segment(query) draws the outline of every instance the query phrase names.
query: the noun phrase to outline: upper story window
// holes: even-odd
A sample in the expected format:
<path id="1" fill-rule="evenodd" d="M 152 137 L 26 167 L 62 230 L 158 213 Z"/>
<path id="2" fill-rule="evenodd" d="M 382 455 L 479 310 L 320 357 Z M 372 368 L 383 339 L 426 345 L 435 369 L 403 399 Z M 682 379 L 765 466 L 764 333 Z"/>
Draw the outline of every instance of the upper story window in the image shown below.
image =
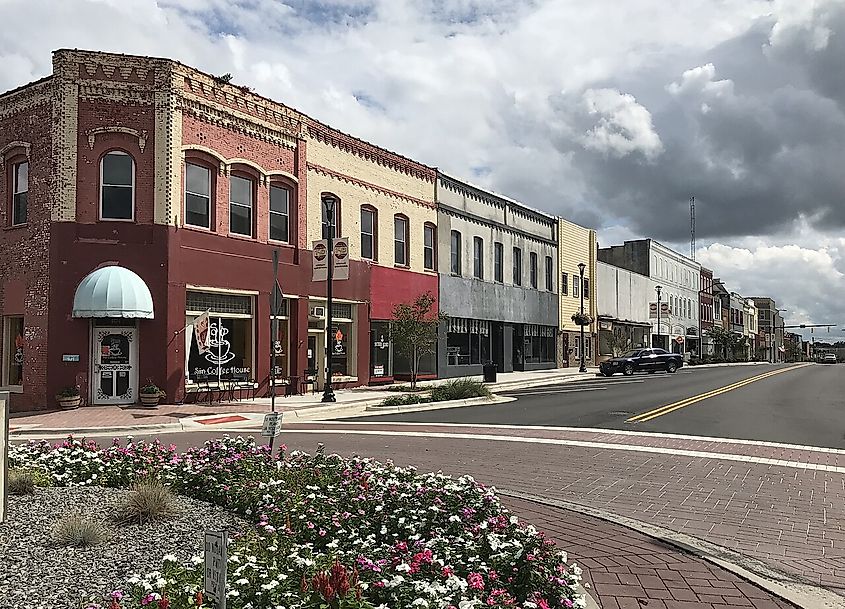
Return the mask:
<path id="1" fill-rule="evenodd" d="M 589 278 L 584 278 L 583 282 L 583 286 L 584 298 L 589 300 L 590 296 L 590 289 L 589 282 L 590 282 Z"/>
<path id="2" fill-rule="evenodd" d="M 545 256 L 545 265 L 544 269 L 545 275 L 545 289 L 550 292 L 554 290 L 553 283 L 553 264 L 551 256 Z"/>
<path id="3" fill-rule="evenodd" d="M 473 276 L 478 279 L 483 279 L 484 275 L 483 252 L 483 239 L 477 236 L 473 238 Z"/>
<path id="4" fill-rule="evenodd" d="M 561 274 L 561 294 L 564 295 L 568 295 L 568 274 L 564 272 L 564 273 Z"/>
<path id="5" fill-rule="evenodd" d="M 503 283 L 503 244 L 500 242 L 494 242 L 494 279 L 496 282 Z"/>
<path id="6" fill-rule="evenodd" d="M 12 225 L 19 225 L 27 223 L 28 185 L 29 162 L 23 161 L 13 165 L 12 170 L 12 198 L 11 213 Z"/>
<path id="7" fill-rule="evenodd" d="M 538 255 L 534 252 L 530 252 L 529 257 L 529 266 L 530 284 L 532 288 L 536 289 L 538 286 Z"/>
<path id="8" fill-rule="evenodd" d="M 133 158 L 125 152 L 119 151 L 112 151 L 102 157 L 100 165 L 100 218 L 104 220 L 134 220 L 134 214 L 135 166 Z"/>
<path id="9" fill-rule="evenodd" d="M 377 213 L 376 209 L 369 206 L 362 206 L 360 213 L 361 231 L 361 257 L 364 259 L 373 260 L 377 260 L 377 239 L 376 235 L 377 227 Z"/>
<path id="10" fill-rule="evenodd" d="M 427 270 L 436 270 L 436 226 L 427 222 L 424 226 L 424 268 Z"/>
<path id="11" fill-rule="evenodd" d="M 211 172 L 207 167 L 186 162 L 185 169 L 185 224 L 210 229 L 211 225 Z"/>
<path id="12" fill-rule="evenodd" d="M 254 187 L 252 179 L 234 175 L 230 177 L 230 205 L 229 209 L 230 215 L 229 229 L 231 233 L 239 235 L 252 236 Z"/>
<path id="13" fill-rule="evenodd" d="M 572 295 L 575 299 L 579 296 L 579 292 L 580 276 L 573 273 L 572 280 Z"/>
<path id="14" fill-rule="evenodd" d="M 397 214 L 394 218 L 394 264 L 401 266 L 409 266 L 409 253 L 408 249 L 409 241 L 409 233 L 408 218 Z"/>
<path id="15" fill-rule="evenodd" d="M 291 190 L 280 184 L 271 184 L 269 191 L 270 198 L 269 221 L 269 237 L 271 240 L 290 243 L 290 210 Z"/>
<path id="16" fill-rule="evenodd" d="M 450 266 L 451 273 L 454 275 L 461 275 L 461 233 L 452 229 L 450 241 L 451 245 Z"/>
<path id="17" fill-rule="evenodd" d="M 517 286 L 522 286 L 522 253 L 520 248 L 514 247 L 513 250 L 513 284 Z"/>

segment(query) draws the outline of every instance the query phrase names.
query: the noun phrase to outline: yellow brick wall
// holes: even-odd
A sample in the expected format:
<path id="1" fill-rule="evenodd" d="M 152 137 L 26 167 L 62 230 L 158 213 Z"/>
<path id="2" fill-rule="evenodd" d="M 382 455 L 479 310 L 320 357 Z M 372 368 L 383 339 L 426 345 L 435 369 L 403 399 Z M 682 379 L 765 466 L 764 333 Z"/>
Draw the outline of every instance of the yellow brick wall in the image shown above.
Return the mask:
<path id="1" fill-rule="evenodd" d="M 579 273 L 578 264 L 582 262 L 587 265 L 585 270 L 584 277 L 590 280 L 590 294 L 588 300 L 585 296 L 584 311 L 596 319 L 596 287 L 594 279 L 596 275 L 596 234 L 594 230 L 583 227 L 559 217 L 558 221 L 559 249 L 559 273 L 565 273 L 569 275 L 566 295 L 562 294 L 560 276 L 558 282 L 560 298 L 560 329 L 570 331 L 577 331 L 581 328 L 572 322 L 571 318 L 574 313 L 580 311 L 580 296 L 576 298 L 572 296 L 573 276 L 577 277 Z M 595 323 L 588 328 L 591 333 L 595 331 Z"/>
<path id="2" fill-rule="evenodd" d="M 353 259 L 361 259 L 360 237 L 360 207 L 366 204 L 375 207 L 378 212 L 377 265 L 394 267 L 394 214 L 404 214 L 409 219 L 409 234 L 410 270 L 423 272 L 423 227 L 426 222 L 436 224 L 437 216 L 434 204 L 434 182 L 421 179 L 370 161 L 311 138 L 307 143 L 308 171 L 307 182 L 307 246 L 321 238 L 321 192 L 329 191 L 341 198 L 341 236 L 349 237 L 350 255 Z"/>

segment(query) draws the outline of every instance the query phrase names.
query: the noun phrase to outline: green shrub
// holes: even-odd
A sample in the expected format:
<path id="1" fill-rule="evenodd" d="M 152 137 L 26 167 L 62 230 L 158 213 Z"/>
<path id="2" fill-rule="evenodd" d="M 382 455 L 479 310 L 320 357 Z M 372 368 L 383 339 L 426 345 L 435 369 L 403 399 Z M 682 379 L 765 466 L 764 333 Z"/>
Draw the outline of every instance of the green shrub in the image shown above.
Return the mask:
<path id="1" fill-rule="evenodd" d="M 33 494 L 36 486 L 36 479 L 33 470 L 10 469 L 8 473 L 8 490 L 11 495 L 26 495 Z"/>
<path id="2" fill-rule="evenodd" d="M 158 480 L 145 480 L 132 486 L 129 495 L 117 508 L 116 517 L 118 521 L 125 524 L 134 523 L 143 524 L 154 521 L 166 519 L 175 512 L 175 498 L 171 491 Z"/>
<path id="3" fill-rule="evenodd" d="M 108 531 L 103 525 L 96 521 L 88 519 L 78 514 L 70 514 L 61 518 L 54 526 L 52 532 L 52 540 L 58 545 L 76 547 L 88 547 L 100 544 L 108 538 Z"/>
<path id="4" fill-rule="evenodd" d="M 445 401 L 467 399 L 481 397 L 490 397 L 491 393 L 488 387 L 478 380 L 466 378 L 461 378 L 448 381 L 432 389 L 431 394 L 432 401 Z"/>
<path id="5" fill-rule="evenodd" d="M 404 406 L 431 402 L 432 398 L 426 395 L 410 394 L 406 395 L 392 396 L 384 399 L 381 404 L 383 406 Z"/>

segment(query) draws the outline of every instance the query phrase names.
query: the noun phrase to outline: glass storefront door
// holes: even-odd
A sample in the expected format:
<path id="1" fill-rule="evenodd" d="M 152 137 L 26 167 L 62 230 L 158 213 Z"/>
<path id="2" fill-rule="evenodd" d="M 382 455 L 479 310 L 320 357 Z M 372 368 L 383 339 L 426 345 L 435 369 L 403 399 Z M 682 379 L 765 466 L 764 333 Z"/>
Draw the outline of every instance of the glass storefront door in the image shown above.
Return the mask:
<path id="1" fill-rule="evenodd" d="M 136 327 L 103 327 L 95 326 L 93 335 L 92 400 L 94 404 L 134 404 L 138 399 L 137 332 Z"/>

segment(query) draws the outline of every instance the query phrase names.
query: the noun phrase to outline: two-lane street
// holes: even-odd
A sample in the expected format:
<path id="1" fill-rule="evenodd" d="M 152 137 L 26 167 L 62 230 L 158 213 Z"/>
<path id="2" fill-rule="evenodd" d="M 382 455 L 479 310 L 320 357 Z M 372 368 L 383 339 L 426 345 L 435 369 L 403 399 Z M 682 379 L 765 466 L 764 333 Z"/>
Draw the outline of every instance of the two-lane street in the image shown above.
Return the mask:
<path id="1" fill-rule="evenodd" d="M 579 382 L 539 387 L 504 393 L 516 401 L 480 406 L 365 417 L 360 420 L 526 425 L 586 427 L 659 432 L 777 442 L 845 449 L 845 378 L 839 365 L 774 365 L 685 368 L 674 374 L 662 373 L 590 378 Z"/>

